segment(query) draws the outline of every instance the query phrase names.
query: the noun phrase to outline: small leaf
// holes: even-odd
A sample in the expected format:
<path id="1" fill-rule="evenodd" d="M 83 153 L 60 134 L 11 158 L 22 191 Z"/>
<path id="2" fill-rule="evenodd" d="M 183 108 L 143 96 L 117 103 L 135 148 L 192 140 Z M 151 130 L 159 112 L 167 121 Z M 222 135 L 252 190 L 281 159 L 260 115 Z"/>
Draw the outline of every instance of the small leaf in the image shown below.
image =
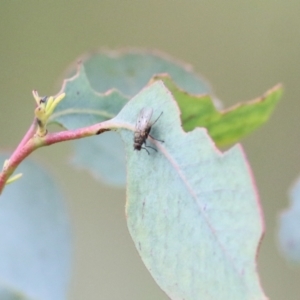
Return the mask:
<path id="1" fill-rule="evenodd" d="M 74 129 L 91 125 L 110 119 L 116 115 L 128 100 L 117 91 L 111 91 L 105 94 L 100 94 L 96 92 L 91 88 L 90 83 L 86 75 L 85 68 L 83 65 L 79 65 L 77 74 L 73 77 L 65 81 L 60 94 L 65 93 L 66 95 L 64 99 L 58 104 L 50 118 L 48 123 L 58 123 L 68 129 Z"/>
<path id="2" fill-rule="evenodd" d="M 6 184 L 8 184 L 12 183 L 21 178 L 23 174 L 22 173 L 18 173 L 18 174 L 11 176 L 6 182 Z"/>
<path id="3" fill-rule="evenodd" d="M 156 82 L 132 99 L 112 122 L 124 128 L 119 131 L 125 143 L 127 162 L 127 197 L 126 210 L 128 227 L 137 249 L 146 266 L 158 284 L 171 299 L 183 299 L 187 300 L 202 299 L 234 300 L 247 299 L 266 299 L 261 288 L 256 268 L 256 256 L 263 229 L 260 208 L 251 173 L 243 152 L 240 146 L 236 146 L 223 154 L 217 150 L 204 129 L 197 129 L 188 133 L 183 132 L 180 126 L 179 111 L 170 93 L 161 82 Z M 163 139 L 163 143 L 148 138 L 147 145 L 157 149 L 157 152 L 149 148 L 150 156 L 145 150 L 133 151 L 133 132 L 138 114 L 145 107 L 153 109 L 152 122 L 163 112 L 162 116 L 152 128 L 150 133 L 154 138 Z"/>
<path id="4" fill-rule="evenodd" d="M 209 134 L 215 142 L 217 146 L 225 146 L 236 143 L 248 134 L 254 131 L 268 120 L 270 116 L 282 95 L 282 86 L 278 85 L 269 90 L 265 95 L 256 99 L 236 105 L 228 109 L 221 111 L 217 110 L 210 96 L 208 95 L 192 95 L 178 88 L 169 76 L 158 76 L 153 80 L 158 80 L 162 79 L 164 83 L 172 93 L 180 108 L 183 127 L 186 131 L 190 131 L 197 127 L 202 127 L 207 128 Z"/>
<path id="5" fill-rule="evenodd" d="M 286 259 L 292 262 L 300 263 L 300 178 L 293 187 L 290 194 L 290 207 L 285 211 L 281 215 L 279 221 L 279 242 L 281 250 Z"/>
<path id="6" fill-rule="evenodd" d="M 6 187 L 0 199 L 0 299 L 18 299 L 61 300 L 66 299 L 67 290 L 70 277 L 71 251 L 70 225 L 66 210 L 61 193 L 51 177 L 40 166 L 30 161 L 26 161 L 19 168 L 24 175 L 22 179 Z M 6 156 L 0 155 L 1 164 Z"/>
<path id="7" fill-rule="evenodd" d="M 56 122 L 68 129 L 74 129 L 91 125 L 110 119 L 116 115 L 127 102 L 126 98 L 116 91 L 112 91 L 105 94 L 100 94 L 94 91 L 91 87 L 88 79 L 86 75 L 84 66 L 80 65 L 78 69 L 78 73 L 73 77 L 65 81 L 61 92 L 67 93 L 65 99 L 58 104 L 50 119 L 52 123 Z M 87 169 L 98 178 L 109 184 L 121 186 L 125 181 L 125 177 L 124 150 L 122 146 L 120 148 L 120 141 L 119 137 L 109 138 L 113 135 L 106 135 L 104 136 L 99 136 L 74 142 L 74 147 L 73 162 L 77 167 Z M 108 147 L 116 150 L 112 151 L 107 151 Z"/>

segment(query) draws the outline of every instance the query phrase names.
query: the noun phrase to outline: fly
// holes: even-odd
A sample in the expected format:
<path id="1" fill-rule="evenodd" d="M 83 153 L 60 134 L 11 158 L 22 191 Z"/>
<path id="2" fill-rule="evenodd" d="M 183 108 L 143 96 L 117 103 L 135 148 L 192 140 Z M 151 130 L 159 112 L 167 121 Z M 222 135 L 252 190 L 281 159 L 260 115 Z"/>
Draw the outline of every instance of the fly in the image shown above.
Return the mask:
<path id="1" fill-rule="evenodd" d="M 139 113 L 136 124 L 134 136 L 134 150 L 136 150 L 141 151 L 139 150 L 144 149 L 146 150 L 148 154 L 150 154 L 147 148 L 150 148 L 156 151 L 158 151 L 156 149 L 150 146 L 146 145 L 146 141 L 149 135 L 152 139 L 162 142 L 165 142 L 161 140 L 159 140 L 150 135 L 150 132 L 152 127 L 157 121 L 159 119 L 163 112 L 159 115 L 157 119 L 152 123 L 150 121 L 153 113 L 153 109 L 151 108 L 143 108 Z M 144 147 L 142 146 L 145 145 Z"/>

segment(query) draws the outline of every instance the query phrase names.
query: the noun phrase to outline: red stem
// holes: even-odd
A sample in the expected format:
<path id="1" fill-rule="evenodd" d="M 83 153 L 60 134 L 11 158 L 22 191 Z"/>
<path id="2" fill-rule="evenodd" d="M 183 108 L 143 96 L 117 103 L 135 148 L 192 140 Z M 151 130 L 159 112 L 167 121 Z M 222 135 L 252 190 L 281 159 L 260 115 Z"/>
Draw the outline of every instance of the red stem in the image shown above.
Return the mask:
<path id="1" fill-rule="evenodd" d="M 35 117 L 30 127 L 25 135 L 14 152 L 16 152 L 20 151 L 20 150 L 34 135 L 36 131 L 37 125 L 36 119 Z"/>
<path id="2" fill-rule="evenodd" d="M 70 130 L 54 133 L 50 133 L 43 137 L 34 136 L 34 131 L 36 126 L 34 121 L 15 151 L 13 153 L 9 160 L 8 165 L 3 170 L 0 174 L 0 195 L 5 187 L 6 182 L 21 162 L 35 150 L 41 147 L 65 141 L 73 140 L 95 135 L 101 134 L 102 132 L 110 130 L 114 128 L 120 127 L 120 125 L 109 121 L 102 122 L 91 126 L 74 130 Z"/>

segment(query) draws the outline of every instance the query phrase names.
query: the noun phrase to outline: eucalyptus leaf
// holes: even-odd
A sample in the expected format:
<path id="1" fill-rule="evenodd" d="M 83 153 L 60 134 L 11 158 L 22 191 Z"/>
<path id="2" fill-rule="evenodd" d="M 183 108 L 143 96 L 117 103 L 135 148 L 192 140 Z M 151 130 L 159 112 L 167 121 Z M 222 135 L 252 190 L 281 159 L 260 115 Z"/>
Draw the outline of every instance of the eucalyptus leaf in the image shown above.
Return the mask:
<path id="1" fill-rule="evenodd" d="M 0 299 L 11 300 L 21 299 L 58 300 L 66 299 L 70 275 L 71 255 L 72 257 L 70 225 L 69 219 L 60 189 L 49 174 L 42 167 L 27 159 L 18 169 L 24 176 L 6 187 L 0 199 Z M 0 166 L 7 156 L 2 154 L 0 158 Z"/>
<path id="2" fill-rule="evenodd" d="M 262 237 L 263 225 L 259 200 L 255 189 L 251 172 L 242 149 L 239 144 L 223 154 L 218 151 L 205 129 L 197 129 L 185 134 L 180 125 L 179 110 L 171 94 L 161 82 L 156 82 L 133 98 L 111 122 L 117 126 L 125 144 L 127 163 L 127 196 L 126 211 L 128 227 L 137 249 L 143 261 L 157 283 L 171 299 L 212 299 L 217 300 L 266 299 L 261 287 L 256 268 L 256 260 L 259 243 Z M 154 111 L 148 126 L 163 112 L 162 116 L 151 128 L 150 135 L 155 138 L 164 140 L 163 144 L 149 137 L 146 145 L 156 149 L 156 151 L 148 147 L 149 155 L 144 149 L 133 151 L 133 139 L 136 121 L 140 111 L 145 107 Z"/>
<path id="3" fill-rule="evenodd" d="M 86 72 L 88 78 L 92 88 L 98 92 L 104 93 L 111 89 L 116 89 L 129 98 L 131 98 L 138 93 L 141 89 L 145 87 L 152 77 L 157 74 L 165 73 L 169 74 L 180 88 L 194 94 L 205 93 L 213 94 L 208 83 L 202 77 L 195 73 L 190 65 L 179 61 L 164 53 L 158 51 L 141 49 L 134 49 L 130 48 L 126 49 L 103 51 L 84 57 L 83 62 Z"/>
<path id="4" fill-rule="evenodd" d="M 291 262 L 300 264 L 300 179 L 298 179 L 291 190 L 290 195 L 290 207 L 284 211 L 282 213 L 279 220 L 279 242 L 281 250 L 286 259 Z"/>
<path id="5" fill-rule="evenodd" d="M 100 135 L 81 140 L 75 142 L 75 153 L 74 153 L 71 161 L 77 168 L 86 170 L 92 174 L 94 178 L 107 184 L 119 187 L 125 186 L 126 182 L 125 156 L 124 147 L 119 135 L 114 132 L 106 132 Z"/>
<path id="6" fill-rule="evenodd" d="M 64 81 L 64 83 L 60 93 L 66 93 L 65 98 L 58 104 L 49 120 L 49 124 L 53 123 L 57 123 L 68 129 L 75 129 L 91 125 L 110 119 L 116 115 L 127 102 L 127 99 L 118 92 L 114 90 L 104 94 L 100 94 L 93 90 L 87 77 L 84 65 L 80 64 L 76 75 Z"/>
<path id="7" fill-rule="evenodd" d="M 178 87 L 192 94 L 213 94 L 207 82 L 194 72 L 190 65 L 179 62 L 167 55 L 156 51 L 151 51 L 132 49 L 125 49 L 117 51 L 104 51 L 87 56 L 78 64 L 75 74 L 73 69 L 69 74 L 73 74 L 73 76 L 65 80 L 60 93 L 66 93 L 66 97 L 59 104 L 50 118 L 49 123 L 54 122 L 58 123 L 68 129 L 72 129 L 90 125 L 112 118 L 117 114 L 130 98 L 136 94 L 147 85 L 154 75 L 164 73 L 169 74 L 172 78 Z"/>
<path id="8" fill-rule="evenodd" d="M 110 119 L 116 115 L 127 102 L 126 98 L 116 91 L 113 91 L 103 94 L 98 93 L 91 88 L 89 80 L 86 75 L 85 69 L 84 65 L 79 65 L 77 74 L 71 78 L 65 81 L 61 92 L 66 93 L 66 97 L 59 104 L 55 110 L 49 122 L 58 123 L 70 130 L 92 125 Z M 117 186 L 124 186 L 126 178 L 124 158 L 125 154 L 119 137 L 112 134 L 107 134 L 100 137 L 98 136 L 74 142 L 74 150 L 72 162 L 76 167 L 88 170 L 96 178 L 105 182 L 105 183 Z"/>

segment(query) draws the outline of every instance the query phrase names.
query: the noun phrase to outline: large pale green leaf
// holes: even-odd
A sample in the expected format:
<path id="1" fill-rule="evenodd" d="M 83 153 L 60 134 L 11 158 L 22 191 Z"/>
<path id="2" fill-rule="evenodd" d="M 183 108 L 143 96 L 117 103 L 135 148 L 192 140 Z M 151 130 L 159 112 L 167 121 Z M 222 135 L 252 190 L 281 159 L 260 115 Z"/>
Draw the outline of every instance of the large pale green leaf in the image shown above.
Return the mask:
<path id="1" fill-rule="evenodd" d="M 125 143 L 127 162 L 127 196 L 126 211 L 129 230 L 138 251 L 146 266 L 158 284 L 171 299 L 209 299 L 220 300 L 265 299 L 256 269 L 256 256 L 263 229 L 258 197 L 256 192 L 250 170 L 241 147 L 237 146 L 224 153 L 218 151 L 204 129 L 197 129 L 186 134 L 180 126 L 179 111 L 170 93 L 161 82 L 156 82 L 133 98 L 111 122 L 116 127 L 123 127 L 119 131 Z M 139 151 L 133 151 L 133 131 L 139 111 L 145 107 L 153 109 L 152 122 L 163 112 L 163 114 L 153 127 L 150 133 L 153 137 L 164 140 L 164 143 L 148 139 L 148 145 L 156 148 L 157 152 L 149 148 L 150 155 L 143 149 Z"/>
<path id="2" fill-rule="evenodd" d="M 177 87 L 169 76 L 158 76 L 153 80 L 158 80 L 162 79 L 175 98 L 180 108 L 183 127 L 186 131 L 190 131 L 197 127 L 202 127 L 207 128 L 209 134 L 218 146 L 226 146 L 237 142 L 247 135 L 255 130 L 268 120 L 270 116 L 282 95 L 282 88 L 280 84 L 267 91 L 263 96 L 253 100 L 236 105 L 228 109 L 219 111 L 215 106 L 210 95 L 192 95 Z"/>
<path id="3" fill-rule="evenodd" d="M 280 221 L 279 228 L 279 241 L 281 250 L 286 259 L 292 262 L 300 263 L 300 180 L 299 178 L 291 190 L 290 197 L 290 207 L 281 214 L 279 221 Z"/>
<path id="4" fill-rule="evenodd" d="M 0 198 L 0 299 L 7 300 L 25 299 L 40 300 L 61 300 L 66 299 L 67 290 L 70 277 L 71 249 L 71 238 L 69 221 L 62 195 L 52 178 L 45 170 L 33 162 L 27 160 L 17 169 L 24 174 L 22 178 L 6 187 Z M 8 156 L 0 154 L 0 166 Z"/>

